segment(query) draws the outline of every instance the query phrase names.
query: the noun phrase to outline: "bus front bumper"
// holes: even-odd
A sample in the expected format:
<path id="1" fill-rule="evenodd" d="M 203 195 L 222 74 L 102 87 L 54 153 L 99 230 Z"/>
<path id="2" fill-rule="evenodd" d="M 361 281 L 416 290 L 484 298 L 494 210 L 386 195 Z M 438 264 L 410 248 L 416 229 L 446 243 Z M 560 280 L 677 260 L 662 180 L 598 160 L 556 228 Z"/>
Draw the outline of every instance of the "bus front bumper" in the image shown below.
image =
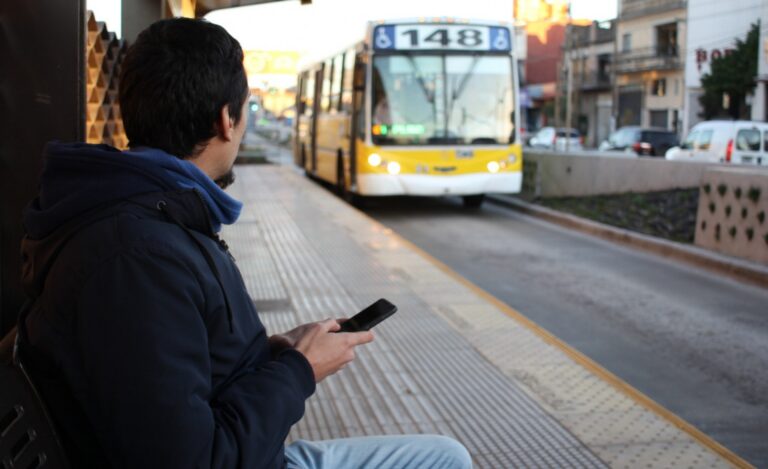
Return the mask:
<path id="1" fill-rule="evenodd" d="M 358 174 L 357 179 L 357 193 L 364 195 L 378 196 L 395 195 L 437 196 L 444 195 L 468 195 L 490 193 L 515 193 L 520 192 L 522 177 L 522 172 L 492 173 L 442 176 L 407 174 L 394 175 L 382 174 Z"/>

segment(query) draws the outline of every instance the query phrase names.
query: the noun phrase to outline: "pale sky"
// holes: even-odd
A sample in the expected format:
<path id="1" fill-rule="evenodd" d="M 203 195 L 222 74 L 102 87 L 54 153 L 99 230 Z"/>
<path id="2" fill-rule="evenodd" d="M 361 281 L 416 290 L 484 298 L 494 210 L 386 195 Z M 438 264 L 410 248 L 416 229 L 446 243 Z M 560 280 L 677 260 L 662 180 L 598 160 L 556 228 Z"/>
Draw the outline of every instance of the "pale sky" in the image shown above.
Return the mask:
<path id="1" fill-rule="evenodd" d="M 449 2 L 444 0 L 316 0 L 310 5 L 301 6 L 297 0 L 279 2 L 215 11 L 208 15 L 208 19 L 223 26 L 240 41 L 244 49 L 273 50 L 296 50 L 312 55 L 324 55 L 351 44 L 362 38 L 367 20 L 415 17 L 451 16 L 463 18 L 499 20 L 511 20 L 512 0 L 474 0 Z M 573 18 L 598 19 L 608 19 L 616 16 L 616 0 L 573 0 L 571 10 Z M 86 0 L 87 8 L 94 10 L 98 21 L 106 21 L 109 29 L 120 35 L 120 12 L 121 0 Z"/>
<path id="2" fill-rule="evenodd" d="M 297 0 L 288 1 L 213 11 L 206 18 L 223 26 L 240 41 L 244 49 L 279 50 L 296 50 L 312 56 L 332 53 L 361 39 L 367 21 L 381 19 L 446 16 L 461 18 L 511 21 L 512 12 L 512 0 L 475 0 L 448 2 L 444 0 L 313 0 L 312 5 L 300 5 Z M 616 17 L 616 0 L 573 0 L 571 10 L 573 18 L 606 19 Z"/>

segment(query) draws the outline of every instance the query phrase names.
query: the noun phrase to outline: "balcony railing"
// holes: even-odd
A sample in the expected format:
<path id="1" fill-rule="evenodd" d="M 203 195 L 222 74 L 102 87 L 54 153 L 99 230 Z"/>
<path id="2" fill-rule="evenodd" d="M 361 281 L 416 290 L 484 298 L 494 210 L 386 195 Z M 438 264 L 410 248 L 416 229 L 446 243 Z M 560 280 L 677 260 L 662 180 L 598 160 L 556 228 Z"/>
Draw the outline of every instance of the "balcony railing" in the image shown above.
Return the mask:
<path id="1" fill-rule="evenodd" d="M 686 9 L 686 0 L 624 0 L 622 3 L 619 19 L 624 20 L 681 9 Z"/>
<path id="2" fill-rule="evenodd" d="M 674 70 L 682 68 L 678 47 L 674 45 L 665 45 L 653 47 L 636 49 L 624 52 L 619 52 L 616 58 L 615 67 L 617 73 L 627 73 L 656 70 Z"/>
<path id="3" fill-rule="evenodd" d="M 610 74 L 603 72 L 599 72 L 595 69 L 584 74 L 577 74 L 574 78 L 575 83 L 582 91 L 597 91 L 610 89 L 612 84 Z"/>

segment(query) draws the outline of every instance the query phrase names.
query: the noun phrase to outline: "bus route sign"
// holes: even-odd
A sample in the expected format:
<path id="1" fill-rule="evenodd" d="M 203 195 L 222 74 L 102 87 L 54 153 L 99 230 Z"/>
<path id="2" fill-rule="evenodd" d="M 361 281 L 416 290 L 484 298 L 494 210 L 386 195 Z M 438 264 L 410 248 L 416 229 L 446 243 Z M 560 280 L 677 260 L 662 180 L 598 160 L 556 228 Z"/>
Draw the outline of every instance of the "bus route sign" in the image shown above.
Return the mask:
<path id="1" fill-rule="evenodd" d="M 403 24 L 401 25 L 379 25 L 374 29 L 373 42 L 374 50 L 384 51 L 389 50 L 455 50 L 478 51 L 510 51 L 512 46 L 509 29 L 505 27 L 479 25 L 449 24 Z"/>

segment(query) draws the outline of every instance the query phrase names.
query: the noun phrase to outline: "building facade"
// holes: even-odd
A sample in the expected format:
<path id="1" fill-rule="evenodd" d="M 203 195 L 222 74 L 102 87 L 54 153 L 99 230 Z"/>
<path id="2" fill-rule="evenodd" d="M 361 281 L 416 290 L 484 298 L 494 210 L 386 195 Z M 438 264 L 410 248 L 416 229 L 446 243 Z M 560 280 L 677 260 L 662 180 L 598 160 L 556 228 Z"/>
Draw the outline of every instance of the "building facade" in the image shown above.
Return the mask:
<path id="1" fill-rule="evenodd" d="M 759 9 L 761 22 L 760 27 L 760 37 L 758 47 L 758 67 L 756 81 L 756 85 L 752 107 L 752 120 L 763 121 L 768 121 L 768 0 L 762 0 Z"/>
<path id="2" fill-rule="evenodd" d="M 686 0 L 619 0 L 616 33 L 616 53 L 614 65 L 614 109 L 617 127 L 632 125 L 666 128 L 682 134 L 685 103 L 684 62 L 686 50 Z"/>
<path id="3" fill-rule="evenodd" d="M 571 97 L 570 102 L 573 109 L 566 109 L 566 113 L 571 113 L 571 125 L 579 130 L 587 147 L 596 147 L 603 141 L 607 139 L 611 131 L 613 108 L 613 82 L 612 71 L 615 43 L 615 20 L 604 22 L 594 22 L 588 25 L 572 24 L 568 26 L 564 47 L 566 66 L 571 68 L 570 75 Z M 561 83 L 565 84 L 566 94 L 569 83 L 567 71 L 565 77 L 561 76 Z"/>
<path id="4" fill-rule="evenodd" d="M 522 25 L 525 31 L 527 55 L 520 81 L 523 127 L 529 131 L 533 131 L 541 127 L 552 123 L 554 114 L 554 103 L 557 90 L 557 75 L 562 59 L 562 49 L 568 17 L 568 0 L 547 1 L 543 0 L 513 0 L 513 14 L 516 23 Z"/>
<path id="5" fill-rule="evenodd" d="M 687 50 L 685 54 L 685 65 L 686 109 L 683 127 L 686 131 L 703 119 L 699 98 L 703 93 L 700 77 L 710 72 L 711 60 L 726 55 L 735 48 L 736 39 L 744 40 L 752 25 L 760 18 L 765 18 L 764 23 L 768 20 L 768 0 L 740 0 L 734 3 L 728 2 L 714 2 L 710 0 L 687 0 Z M 755 114 L 760 114 L 760 103 L 765 103 L 765 97 L 757 96 L 765 86 L 764 82 L 758 88 L 754 97 L 752 109 L 755 120 L 765 120 L 765 113 L 759 118 L 755 118 Z M 768 74 L 768 69 L 765 65 L 765 55 L 760 53 L 758 59 L 762 59 L 764 69 L 762 74 L 764 80 Z M 757 76 L 761 76 L 760 69 Z"/>

